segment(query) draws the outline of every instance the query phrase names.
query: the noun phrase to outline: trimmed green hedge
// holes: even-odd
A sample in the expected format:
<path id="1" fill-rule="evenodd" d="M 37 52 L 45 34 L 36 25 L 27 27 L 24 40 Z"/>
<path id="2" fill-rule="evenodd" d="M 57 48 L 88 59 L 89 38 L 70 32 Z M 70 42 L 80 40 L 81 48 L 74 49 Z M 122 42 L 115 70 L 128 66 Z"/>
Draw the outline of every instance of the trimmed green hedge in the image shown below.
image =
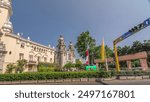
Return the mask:
<path id="1" fill-rule="evenodd" d="M 38 72 L 54 72 L 56 70 L 53 68 L 40 68 L 39 67 Z"/>
<path id="2" fill-rule="evenodd" d="M 40 72 L 34 73 L 30 73 L 14 74 L 0 74 L 0 81 L 12 81 L 27 80 L 43 80 L 56 79 L 60 79 L 75 78 L 104 78 L 111 77 L 111 72 L 107 72 L 103 71 L 99 72 L 88 71 L 86 72 L 45 72 L 41 73 L 43 72 L 38 73 Z"/>
<path id="3" fill-rule="evenodd" d="M 122 76 L 139 76 L 146 75 L 150 75 L 150 71 L 142 71 L 139 70 L 135 71 L 122 71 L 117 74 L 117 75 Z"/>

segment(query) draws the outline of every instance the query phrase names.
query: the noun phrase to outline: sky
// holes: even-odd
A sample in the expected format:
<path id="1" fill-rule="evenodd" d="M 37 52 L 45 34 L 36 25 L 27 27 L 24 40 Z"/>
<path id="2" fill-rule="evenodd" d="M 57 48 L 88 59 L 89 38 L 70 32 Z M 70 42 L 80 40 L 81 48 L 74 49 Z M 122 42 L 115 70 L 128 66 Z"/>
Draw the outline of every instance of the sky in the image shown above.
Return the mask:
<path id="1" fill-rule="evenodd" d="M 100 46 L 103 36 L 105 40 L 105 44 L 109 46 L 109 47 L 113 47 L 113 40 L 114 40 L 121 35 L 127 32 L 128 30 L 137 25 L 145 20 L 150 17 L 150 0 L 12 0 L 13 8 L 13 14 L 11 20 L 13 24 L 14 32 L 17 33 L 23 33 L 23 35 L 26 39 L 28 36 L 34 41 L 46 45 L 57 46 L 57 41 L 60 35 L 64 36 L 67 45 L 71 40 L 75 44 L 77 40 L 77 36 L 79 36 L 82 32 L 89 31 L 92 37 L 96 40 L 96 44 Z M 150 39 L 150 27 L 148 27 L 132 36 L 118 44 L 119 46 L 130 45 L 137 40 L 141 41 Z"/>

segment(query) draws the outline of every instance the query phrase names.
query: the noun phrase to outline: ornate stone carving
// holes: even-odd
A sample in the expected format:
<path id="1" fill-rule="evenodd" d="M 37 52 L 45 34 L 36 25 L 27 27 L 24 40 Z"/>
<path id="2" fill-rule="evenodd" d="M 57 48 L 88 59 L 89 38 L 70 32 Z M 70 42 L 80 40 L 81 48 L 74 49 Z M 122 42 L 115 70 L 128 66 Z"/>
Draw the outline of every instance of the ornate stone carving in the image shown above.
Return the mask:
<path id="1" fill-rule="evenodd" d="M 9 21 L 5 23 L 2 28 L 3 32 L 8 33 L 12 33 L 13 31 L 13 26 L 11 22 Z"/>
<path id="2" fill-rule="evenodd" d="M 11 4 L 11 0 L 0 0 L 0 7 L 8 9 L 11 9 L 12 8 Z"/>

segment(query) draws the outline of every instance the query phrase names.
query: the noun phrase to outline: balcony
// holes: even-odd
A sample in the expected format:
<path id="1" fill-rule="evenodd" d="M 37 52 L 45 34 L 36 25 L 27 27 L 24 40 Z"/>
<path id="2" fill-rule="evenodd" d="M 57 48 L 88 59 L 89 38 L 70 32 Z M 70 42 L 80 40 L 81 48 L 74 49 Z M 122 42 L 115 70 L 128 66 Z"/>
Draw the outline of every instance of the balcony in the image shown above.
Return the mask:
<path id="1" fill-rule="evenodd" d="M 38 65 L 38 62 L 36 61 L 29 60 L 28 63 L 28 65 Z"/>

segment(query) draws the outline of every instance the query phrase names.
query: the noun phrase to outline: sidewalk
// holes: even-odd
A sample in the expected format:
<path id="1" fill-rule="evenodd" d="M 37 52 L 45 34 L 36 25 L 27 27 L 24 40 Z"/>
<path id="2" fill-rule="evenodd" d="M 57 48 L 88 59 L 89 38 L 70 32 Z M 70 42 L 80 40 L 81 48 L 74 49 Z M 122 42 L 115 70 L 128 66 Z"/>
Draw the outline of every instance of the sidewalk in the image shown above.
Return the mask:
<path id="1" fill-rule="evenodd" d="M 103 84 L 108 85 L 150 85 L 150 79 L 146 79 L 148 80 L 112 80 L 106 81 L 102 81 Z"/>

